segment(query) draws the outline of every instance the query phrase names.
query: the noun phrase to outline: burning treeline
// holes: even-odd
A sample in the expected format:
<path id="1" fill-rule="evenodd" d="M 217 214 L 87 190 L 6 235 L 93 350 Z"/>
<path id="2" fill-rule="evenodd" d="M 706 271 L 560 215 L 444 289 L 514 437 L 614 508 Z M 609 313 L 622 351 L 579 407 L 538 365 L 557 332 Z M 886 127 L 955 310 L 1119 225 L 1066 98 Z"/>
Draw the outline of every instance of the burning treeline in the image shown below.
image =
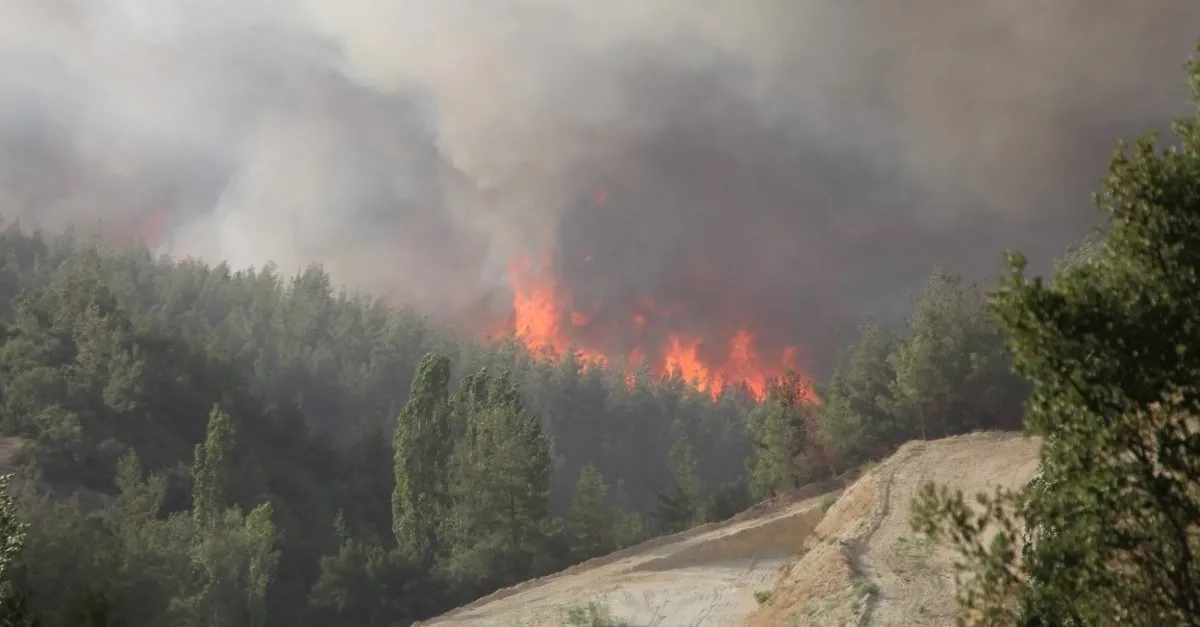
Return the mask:
<path id="1" fill-rule="evenodd" d="M 511 309 L 505 317 L 473 331 L 493 338 L 514 337 L 534 358 L 559 361 L 571 354 L 585 368 L 620 369 L 631 384 L 640 371 L 658 379 L 674 377 L 717 399 L 730 390 L 761 402 L 774 382 L 790 371 L 799 374 L 807 387 L 810 381 L 798 346 L 762 347 L 753 329 L 735 322 L 705 334 L 683 330 L 697 317 L 685 303 L 660 303 L 647 296 L 636 299 L 629 309 L 598 302 L 579 302 L 555 275 L 553 254 L 539 256 L 518 255 L 508 266 L 507 276 L 511 295 Z M 144 217 L 134 229 L 133 235 L 154 249 L 162 244 L 169 229 L 164 212 L 156 211 Z M 598 208 L 607 205 L 607 192 L 602 188 L 596 192 L 595 203 Z M 806 386 L 805 395 L 815 401 L 816 397 Z"/>
<path id="2" fill-rule="evenodd" d="M 599 321 L 586 307 L 576 309 L 570 293 L 561 291 L 548 273 L 549 264 L 533 265 L 528 258 L 520 258 L 512 264 L 509 274 L 513 291 L 512 310 L 512 332 L 533 354 L 552 359 L 562 359 L 571 351 L 586 367 L 623 367 L 631 378 L 635 370 L 645 368 L 658 377 L 675 376 L 718 399 L 730 386 L 742 385 L 757 400 L 765 398 L 770 382 L 789 371 L 804 372 L 795 346 L 785 346 L 771 359 L 760 354 L 754 333 L 747 328 L 735 328 L 724 337 L 706 338 L 672 330 L 671 323 L 675 310 L 649 301 L 641 301 L 624 319 Z M 614 354 L 601 348 L 603 341 L 624 337 L 624 350 Z"/>
<path id="3" fill-rule="evenodd" d="M 807 386 L 808 377 L 797 346 L 787 345 L 771 348 L 760 346 L 754 330 L 745 325 L 745 321 L 732 320 L 722 325 L 710 325 L 703 331 L 687 331 L 688 325 L 706 317 L 690 302 L 660 302 L 649 292 L 604 303 L 600 298 L 580 299 L 564 286 L 555 269 L 565 265 L 552 254 L 538 256 L 519 255 L 509 264 L 506 275 L 512 292 L 511 318 L 507 331 L 535 356 L 559 361 L 571 353 L 584 367 L 621 368 L 630 383 L 639 370 L 658 378 L 676 377 L 717 399 L 728 390 L 736 390 L 760 401 L 766 397 L 770 383 L 790 371 L 802 374 Z M 610 192 L 601 185 L 595 192 L 591 203 L 593 212 L 608 211 Z M 577 253 L 584 266 L 595 262 L 594 254 L 584 251 Z"/>
<path id="4" fill-rule="evenodd" d="M 1006 248 L 1017 248 L 1044 262 L 1091 224 L 1087 199 L 1115 136 L 1162 125 L 1183 101 L 1176 63 L 1191 50 L 1200 2 L 1129 3 L 918 0 L 900 12 L 895 2 L 688 2 L 629 0 L 600 4 L 542 0 L 516 2 L 307 0 L 284 11 L 278 3 L 231 3 L 216 14 L 193 3 L 101 0 L 82 4 L 14 0 L 0 25 L 0 197 L 4 213 L 53 229 L 100 220 L 129 223 L 155 210 L 160 217 L 137 228 L 149 242 L 170 236 L 174 254 L 243 267 L 274 261 L 290 272 L 319 259 L 338 283 L 401 296 L 400 301 L 447 322 L 465 310 L 468 330 L 509 334 L 560 355 L 573 343 L 595 363 L 639 363 L 657 376 L 673 371 L 713 392 L 741 379 L 760 391 L 766 378 L 796 365 L 819 378 L 832 372 L 837 336 L 869 318 L 900 324 L 912 295 L 936 263 L 976 278 L 989 278 Z"/>

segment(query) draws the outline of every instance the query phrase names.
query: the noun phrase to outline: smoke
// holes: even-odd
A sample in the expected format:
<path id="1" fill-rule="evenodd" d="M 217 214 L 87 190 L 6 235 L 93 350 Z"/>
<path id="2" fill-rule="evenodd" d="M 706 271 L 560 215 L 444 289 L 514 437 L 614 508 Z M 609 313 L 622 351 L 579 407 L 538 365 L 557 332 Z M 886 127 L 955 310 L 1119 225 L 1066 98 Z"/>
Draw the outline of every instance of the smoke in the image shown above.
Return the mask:
<path id="1" fill-rule="evenodd" d="M 671 309 L 669 324 L 715 341 L 738 327 L 754 328 L 762 345 L 802 344 L 819 367 L 829 352 L 833 329 L 902 311 L 935 262 L 982 278 L 997 272 L 1001 251 L 1018 247 L 1044 263 L 1094 222 L 1089 199 L 1116 138 L 1148 131 L 1187 111 L 1181 61 L 1194 50 L 1200 5 L 1190 0 L 1139 3 L 1098 0 L 956 2 L 952 0 L 687 0 L 615 0 L 583 4 L 566 0 L 87 0 L 0 0 L 0 212 L 54 228 L 100 220 L 133 233 L 161 215 L 171 253 L 248 265 L 274 260 L 287 270 L 320 259 L 339 281 L 378 290 L 442 315 L 502 315 L 507 302 L 505 268 L 518 255 L 552 259 L 551 274 L 589 315 L 593 340 L 627 344 L 628 319 L 647 301 Z"/>

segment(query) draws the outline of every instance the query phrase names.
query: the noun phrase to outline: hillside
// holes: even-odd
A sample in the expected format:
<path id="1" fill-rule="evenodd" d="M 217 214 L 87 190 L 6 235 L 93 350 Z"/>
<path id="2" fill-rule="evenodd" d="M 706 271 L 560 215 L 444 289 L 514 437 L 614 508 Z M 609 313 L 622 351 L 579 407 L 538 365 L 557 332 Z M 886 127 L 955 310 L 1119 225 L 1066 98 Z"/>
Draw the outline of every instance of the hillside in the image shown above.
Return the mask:
<path id="1" fill-rule="evenodd" d="M 145 249 L 112 247 L 70 234 L 29 233 L 14 226 L 0 231 L 0 331 L 0 434 L 24 451 L 11 469 L 40 482 L 14 481 L 14 519 L 37 520 L 24 541 L 18 585 L 47 625 L 72 625 L 73 615 L 96 603 L 127 627 L 196 623 L 219 615 L 218 625 L 401 625 L 434 617 L 516 584 L 580 565 L 653 539 L 663 560 L 633 569 L 654 592 L 664 568 L 678 582 L 678 562 L 739 557 L 785 527 L 789 536 L 753 554 L 758 561 L 690 571 L 693 580 L 628 603 L 630 615 L 674 615 L 677 604 L 706 608 L 722 621 L 752 611 L 753 592 L 767 588 L 819 517 L 792 490 L 843 473 L 916 437 L 1015 427 L 1026 385 L 1012 374 L 980 289 L 935 270 L 904 329 L 862 328 L 814 404 L 807 375 L 792 371 L 772 382 L 762 401 L 733 386 L 715 397 L 678 376 L 626 378 L 621 371 L 531 353 L 514 340 L 480 341 L 410 310 L 398 310 L 366 295 L 336 290 L 327 272 L 315 266 L 289 279 L 269 267 L 241 271 L 155 256 Z M 733 523 L 672 535 L 711 521 L 726 520 L 755 501 L 774 504 Z M 930 382 L 951 382 L 952 394 L 936 406 L 923 400 L 947 392 Z M 732 582 L 745 588 L 736 599 L 718 591 Z M 608 573 L 633 568 L 610 557 Z M 927 346 L 951 331 L 956 341 Z"/>
<path id="2" fill-rule="evenodd" d="M 758 507 L 735 519 L 654 541 L 576 567 L 560 574 L 507 589 L 423 624 L 428 625 L 561 625 L 567 611 L 593 603 L 607 607 L 614 617 L 635 625 L 732 625 L 744 621 L 751 626 L 848 624 L 869 614 L 871 625 L 946 625 L 954 610 L 950 553 L 914 538 L 908 527 L 909 504 L 919 484 L 930 479 L 971 492 L 1025 483 L 1036 471 L 1039 442 L 1012 433 L 981 433 L 904 445 L 895 455 L 873 468 L 842 493 L 835 490 L 819 497 L 812 488 Z M 754 593 L 770 591 L 771 599 L 759 607 Z M 840 495 L 826 512 L 830 495 Z"/>

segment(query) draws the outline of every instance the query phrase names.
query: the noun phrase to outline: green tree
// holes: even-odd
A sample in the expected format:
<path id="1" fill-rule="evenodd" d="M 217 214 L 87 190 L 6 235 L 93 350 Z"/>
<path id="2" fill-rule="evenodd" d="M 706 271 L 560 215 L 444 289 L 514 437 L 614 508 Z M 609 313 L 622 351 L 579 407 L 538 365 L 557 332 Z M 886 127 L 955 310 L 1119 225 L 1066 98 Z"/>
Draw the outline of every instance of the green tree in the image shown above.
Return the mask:
<path id="1" fill-rule="evenodd" d="M 322 557 L 320 561 L 320 575 L 311 593 L 310 602 L 320 617 L 331 623 L 362 625 L 366 627 L 381 627 L 402 622 L 412 614 L 407 589 L 411 577 L 403 558 L 398 551 L 388 551 L 376 541 L 356 539 L 347 529 L 343 518 L 339 515 L 335 523 L 336 532 L 340 540 L 340 545 L 336 553 Z"/>
<path id="2" fill-rule="evenodd" d="M 395 568 L 408 571 L 400 598 L 411 605 L 410 617 L 434 615 L 464 601 L 446 573 L 452 557 L 468 555 L 447 532 L 466 498 L 449 487 L 451 452 L 462 447 L 468 417 L 486 424 L 498 405 L 537 419 L 542 440 L 554 442 L 554 465 L 533 445 L 528 466 L 548 469 L 551 512 L 568 515 L 579 468 L 594 461 L 611 484 L 618 546 L 645 539 L 661 487 L 672 481 L 665 461 L 678 433 L 688 433 L 701 477 L 718 485 L 739 479 L 748 445 L 744 429 L 752 401 L 731 392 L 717 401 L 677 380 L 661 381 L 643 370 L 630 385 L 620 368 L 597 370 L 576 359 L 535 361 L 516 342 L 482 343 L 463 337 L 438 321 L 361 293 L 334 288 L 328 274 L 315 265 L 289 278 L 272 265 L 249 269 L 159 258 L 142 248 L 110 247 L 76 234 L 51 235 L 0 227 L 0 307 L 0 430 L 30 444 L 22 449 L 48 483 L 24 482 L 23 516 L 39 521 L 29 532 L 20 579 L 34 608 L 49 625 L 61 625 L 94 593 L 104 595 L 125 625 L 204 625 L 221 619 L 250 621 L 260 586 L 250 580 L 251 562 L 275 565 L 267 587 L 267 621 L 276 626 L 341 621 L 347 617 L 335 607 L 308 603 L 316 585 L 342 554 L 394 557 L 398 528 L 411 532 Z M 530 567 L 502 564 L 482 577 L 491 583 L 567 565 L 570 542 L 562 522 L 549 513 L 531 516 L 540 521 Z M 467 376 L 452 400 L 422 384 L 408 405 L 424 355 L 450 355 Z M 269 551 L 252 541 L 268 518 L 277 541 Z M 507 370 L 506 401 L 490 399 L 494 375 Z M 343 510 L 355 544 L 346 544 L 330 523 Z M 449 365 L 433 377 L 427 363 L 423 379 L 448 388 Z M 247 527 L 251 509 L 266 502 L 271 512 Z M 500 482 L 484 483 L 475 499 L 493 498 Z M 543 494 L 541 474 L 530 473 L 531 493 Z M 479 461 L 485 472 L 499 467 L 490 452 Z M 415 551 L 428 560 L 423 568 L 411 565 L 407 556 Z M 401 484 L 399 516 L 394 506 L 398 475 L 412 480 Z M 374 599 L 375 589 L 345 591 Z M 405 445 L 395 448 L 397 425 Z M 225 417 L 210 421 L 215 405 Z M 61 498 L 81 487 L 77 500 Z"/>
<path id="3" fill-rule="evenodd" d="M 218 407 L 214 407 L 209 418 L 205 441 L 195 447 L 193 467 L 193 511 L 198 521 L 205 522 L 216 519 L 228 504 L 232 488 L 235 467 L 234 454 L 234 426 L 228 416 Z"/>
<path id="4" fill-rule="evenodd" d="M 594 464 L 587 464 L 580 471 L 575 494 L 570 513 L 569 526 L 572 542 L 572 553 L 576 559 L 583 560 L 613 552 L 616 547 L 615 534 L 616 518 L 615 511 L 605 502 L 609 489 Z"/>
<path id="5" fill-rule="evenodd" d="M 926 485 L 919 501 L 915 523 L 929 533 L 946 535 L 958 545 L 971 572 L 961 598 L 968 622 L 990 625 L 1200 625 L 1200 396 L 1200 234 L 1200 64 L 1190 64 L 1196 115 L 1175 124 L 1179 145 L 1159 152 L 1152 136 L 1123 147 L 1113 159 L 1097 205 L 1108 217 L 1107 233 L 1087 261 L 1065 265 L 1051 283 L 1024 275 L 1024 260 L 1015 255 L 994 306 L 1015 356 L 1015 368 L 1034 383 L 1025 421 L 1032 432 L 1044 437 L 1039 476 L 1023 490 L 979 497 L 983 512 L 972 512 L 961 494 Z M 997 526 L 1001 532 L 989 542 L 984 530 Z"/>
<path id="6" fill-rule="evenodd" d="M 29 525 L 20 520 L 14 499 L 9 493 L 12 475 L 0 476 L 0 582 L 6 583 L 12 580 L 15 568 L 23 550 Z"/>
<path id="7" fill-rule="evenodd" d="M 751 492 L 755 499 L 762 500 L 800 486 L 809 469 L 803 454 L 810 446 L 816 407 L 812 401 L 807 383 L 795 372 L 791 372 L 771 384 L 766 401 L 751 414 L 749 426 L 753 449 L 747 463 Z"/>
<path id="8" fill-rule="evenodd" d="M 828 385 L 822 391 L 823 402 L 820 411 L 817 434 L 823 446 L 843 468 L 868 459 L 882 457 L 894 446 L 906 440 L 910 435 L 906 425 L 902 424 L 893 409 L 896 404 L 892 394 L 896 384 L 895 368 L 889 359 L 897 340 L 877 325 L 866 325 L 861 330 L 859 339 L 845 358 L 837 366 Z M 840 468 L 834 467 L 830 471 L 835 475 Z"/>
<path id="9" fill-rule="evenodd" d="M 453 482 L 454 495 L 452 569 L 467 582 L 483 587 L 495 587 L 514 583 L 545 569 L 543 561 L 552 524 L 549 502 L 549 477 L 552 464 L 549 442 L 536 419 L 524 411 L 513 382 L 505 372 L 492 381 L 486 407 L 472 415 L 465 437 L 455 452 Z"/>
<path id="10" fill-rule="evenodd" d="M 224 510 L 216 517 L 207 519 L 197 535 L 192 550 L 193 567 L 199 578 L 193 582 L 191 594 L 178 596 L 172 610 L 180 624 L 202 627 L 219 627 L 227 625 L 246 625 L 250 627 L 262 627 L 267 619 L 267 591 L 278 567 L 279 553 L 275 546 L 277 536 L 270 504 L 263 504 L 245 515 L 237 507 Z"/>
<path id="11" fill-rule="evenodd" d="M 660 531 L 665 534 L 675 533 L 688 529 L 701 521 L 703 514 L 701 507 L 701 498 L 704 489 L 697 471 L 698 465 L 691 446 L 686 437 L 680 437 L 669 452 L 669 464 L 672 480 L 670 486 L 661 494 L 657 514 Z"/>
<path id="12" fill-rule="evenodd" d="M 1094 260 L 1098 259 L 1103 250 L 1104 237 L 1102 233 L 1094 232 L 1069 246 L 1064 256 L 1055 262 L 1055 269 L 1057 273 L 1089 263 Z"/>
<path id="13" fill-rule="evenodd" d="M 232 422 L 224 412 L 214 407 L 210 415 L 205 441 L 196 447 L 193 465 L 193 517 L 198 527 L 194 533 L 191 559 L 199 576 L 190 595 L 181 595 L 172 608 L 188 624 L 207 627 L 236 624 L 260 627 L 265 624 L 267 612 L 267 592 L 278 566 L 277 533 L 273 518 L 273 506 L 269 503 L 261 504 L 246 514 L 238 507 L 227 507 L 234 484 L 236 436 Z"/>
<path id="14" fill-rule="evenodd" d="M 717 522 L 727 520 L 749 508 L 753 504 L 747 483 L 743 480 L 723 483 L 715 488 L 709 498 L 704 510 L 704 519 L 709 522 Z"/>
<path id="15" fill-rule="evenodd" d="M 476 372 L 468 375 L 463 378 L 459 389 L 450 400 L 451 407 L 452 425 L 450 437 L 455 442 L 464 437 L 467 426 L 474 414 L 485 409 L 489 404 L 490 389 L 492 385 L 492 378 L 486 367 Z"/>
<path id="16" fill-rule="evenodd" d="M 452 448 L 449 407 L 450 360 L 444 354 L 430 353 L 421 360 L 409 397 L 399 416 L 393 443 L 395 459 L 395 488 L 393 496 L 393 526 L 398 545 L 413 558 L 419 567 L 430 568 L 441 549 L 438 537 L 439 521 L 446 511 L 448 494 L 446 467 Z"/>
<path id="17" fill-rule="evenodd" d="M 903 337 L 890 357 L 895 374 L 893 411 L 907 418 L 915 436 L 925 439 L 978 429 L 1016 426 L 1019 422 L 1020 402 L 1025 396 L 1025 385 L 1011 373 L 1009 354 L 1003 349 L 1003 337 L 988 313 L 985 295 L 975 285 L 963 286 L 961 277 L 939 269 L 935 270 L 917 301 Z"/>
<path id="18" fill-rule="evenodd" d="M 0 476 L 0 624 L 18 627 L 33 627 L 38 624 L 28 603 L 27 592 L 17 582 L 17 570 L 20 565 L 29 525 L 20 519 L 15 501 L 9 492 L 12 475 Z"/>
<path id="19" fill-rule="evenodd" d="M 191 549 L 198 540 L 200 529 L 199 520 L 181 513 L 165 519 L 161 517 L 168 485 L 166 478 L 160 474 L 146 476 L 136 455 L 130 454 L 120 460 L 116 480 L 118 494 L 111 504 L 93 516 L 92 521 L 101 522 L 108 538 L 108 549 L 98 556 L 107 571 L 103 580 L 86 582 L 91 586 L 82 592 L 84 598 L 95 597 L 97 592 L 106 591 L 114 599 L 123 600 L 125 613 L 129 615 L 131 626 L 159 624 L 165 620 L 173 599 L 189 593 L 189 572 L 193 566 Z"/>

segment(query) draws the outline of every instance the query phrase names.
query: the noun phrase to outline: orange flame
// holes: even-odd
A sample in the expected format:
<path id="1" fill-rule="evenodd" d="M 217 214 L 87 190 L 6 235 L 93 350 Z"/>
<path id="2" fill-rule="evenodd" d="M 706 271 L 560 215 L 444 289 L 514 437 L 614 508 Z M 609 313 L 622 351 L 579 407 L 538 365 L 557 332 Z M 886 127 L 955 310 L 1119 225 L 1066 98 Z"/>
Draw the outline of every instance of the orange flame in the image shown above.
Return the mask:
<path id="1" fill-rule="evenodd" d="M 561 360 L 567 353 L 571 345 L 560 327 L 561 311 L 569 308 L 569 303 L 562 302 L 552 283 L 534 280 L 529 260 L 520 258 L 509 267 L 509 279 L 513 289 L 513 301 L 514 335 L 532 353 Z M 607 359 L 600 353 L 575 347 L 576 355 L 584 364 L 600 366 L 607 363 Z M 570 318 L 573 326 L 585 326 L 589 319 L 581 312 L 572 312 Z"/>
<path id="2" fill-rule="evenodd" d="M 746 329 L 739 329 L 729 338 L 724 360 L 717 363 L 707 362 L 702 355 L 703 339 L 680 333 L 670 333 L 661 347 L 636 346 L 623 357 L 629 371 L 625 373 L 625 380 L 632 385 L 635 371 L 644 364 L 659 378 L 676 377 L 718 400 L 730 386 L 741 385 L 760 402 L 766 397 L 770 383 L 790 370 L 800 372 L 795 346 L 785 348 L 776 362 L 765 362 L 756 351 L 754 334 Z M 587 328 L 593 319 L 588 314 L 574 309 L 573 298 L 557 289 L 554 281 L 547 279 L 549 271 L 534 272 L 528 259 L 519 258 L 509 267 L 509 279 L 512 287 L 513 329 L 515 336 L 527 350 L 538 357 L 561 360 L 571 351 L 580 362 L 590 367 L 606 367 L 613 362 L 603 351 L 573 343 L 567 331 Z M 649 314 L 667 318 L 673 309 L 642 300 L 630 319 L 640 341 L 647 326 Z M 810 391 L 805 395 L 817 403 Z"/>

